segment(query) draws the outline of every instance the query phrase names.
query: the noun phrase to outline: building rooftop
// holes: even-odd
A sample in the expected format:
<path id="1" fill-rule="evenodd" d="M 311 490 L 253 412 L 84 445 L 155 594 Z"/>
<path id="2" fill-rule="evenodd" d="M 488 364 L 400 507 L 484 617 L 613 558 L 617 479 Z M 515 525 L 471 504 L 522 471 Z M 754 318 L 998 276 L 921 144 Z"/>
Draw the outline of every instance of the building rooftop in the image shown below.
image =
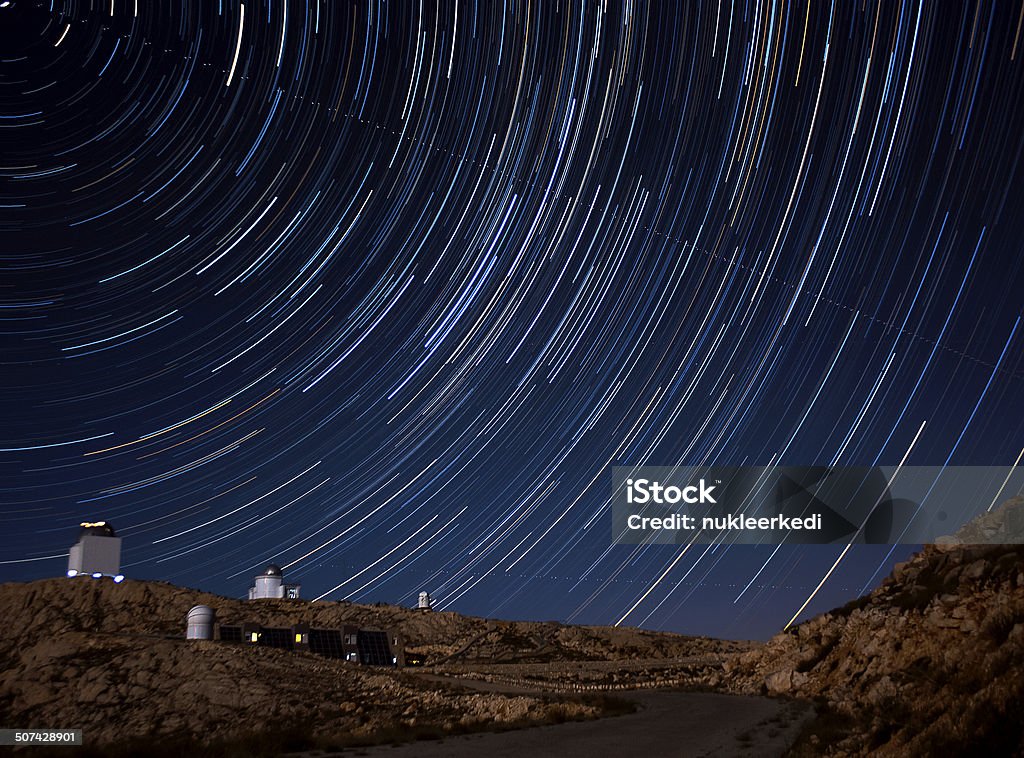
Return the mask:
<path id="1" fill-rule="evenodd" d="M 80 537 L 87 535 L 94 535 L 110 537 L 116 537 L 115 531 L 109 522 L 101 521 L 97 522 L 81 522 L 79 536 Z"/>

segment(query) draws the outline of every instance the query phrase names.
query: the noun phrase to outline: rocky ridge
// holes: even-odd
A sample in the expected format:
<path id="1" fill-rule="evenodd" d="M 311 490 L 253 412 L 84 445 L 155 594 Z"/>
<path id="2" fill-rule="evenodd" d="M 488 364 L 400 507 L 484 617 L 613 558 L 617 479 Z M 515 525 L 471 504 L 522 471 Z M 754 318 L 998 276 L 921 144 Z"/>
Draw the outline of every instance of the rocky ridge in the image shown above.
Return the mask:
<path id="1" fill-rule="evenodd" d="M 44 634 L 54 636 L 69 632 L 128 634 L 183 637 L 188 609 L 200 603 L 214 608 L 221 624 L 255 622 L 267 626 L 290 626 L 304 621 L 314 627 L 335 628 L 348 624 L 392 630 L 404 636 L 406 646 L 425 654 L 429 662 L 451 657 L 460 660 L 519 660 L 525 658 L 538 661 L 621 660 L 644 658 L 666 658 L 741 650 L 742 645 L 708 638 L 615 627 L 571 626 L 553 622 L 526 622 L 491 620 L 449 612 L 425 611 L 384 604 L 366 605 L 345 602 L 313 602 L 306 600 L 271 600 L 243 601 L 161 582 L 125 580 L 122 584 L 86 578 L 58 579 L 0 585 L 0 611 L 9 621 L 0 644 L 0 653 L 27 636 Z"/>
<path id="2" fill-rule="evenodd" d="M 517 648 L 529 660 L 541 650 L 546 661 L 597 660 L 634 657 L 659 658 L 715 649 L 716 641 L 638 631 L 595 627 L 569 627 L 553 623 L 505 622 L 397 607 L 281 600 L 239 601 L 158 582 L 96 580 L 79 578 L 0 585 L 0 612 L 6 623 L 0 642 L 0 723 L 14 727 L 57 725 L 83 729 L 88 745 L 102 752 L 154 753 L 159 745 L 169 746 L 167 754 L 184 754 L 219 743 L 250 741 L 238 754 L 282 749 L 282 735 L 297 735 L 305 748 L 311 735 L 345 744 L 596 717 L 606 711 L 607 703 L 574 699 L 468 692 L 400 670 L 371 668 L 305 653 L 184 639 L 186 613 L 196 604 L 210 605 L 223 623 L 257 622 L 267 626 L 288 626 L 301 622 L 328 629 L 347 623 L 395 630 L 430 658 L 464 652 L 463 658 L 508 660 Z"/>
<path id="3" fill-rule="evenodd" d="M 821 728 L 832 732 L 811 740 L 812 752 L 843 755 L 1024 754 L 1024 572 L 1024 545 L 966 545 L 954 540 L 927 547 L 904 564 L 899 564 L 877 590 L 838 609 L 816 617 L 775 636 L 761 648 L 735 656 L 726 663 L 718 685 L 738 693 L 782 695 L 813 699 L 822 707 Z M 993 528 L 991 517 L 983 525 L 969 527 L 964 533 Z M 1002 516 L 1023 504 L 1015 500 L 1002 507 Z"/>

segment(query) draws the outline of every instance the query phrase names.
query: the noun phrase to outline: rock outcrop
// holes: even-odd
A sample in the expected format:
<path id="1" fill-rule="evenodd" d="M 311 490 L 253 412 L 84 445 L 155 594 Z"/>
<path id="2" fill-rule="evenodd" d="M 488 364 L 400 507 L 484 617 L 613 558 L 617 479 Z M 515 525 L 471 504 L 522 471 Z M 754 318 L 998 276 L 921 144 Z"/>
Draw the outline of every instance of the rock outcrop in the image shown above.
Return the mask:
<path id="1" fill-rule="evenodd" d="M 936 543 L 947 545 L 964 545 L 1024 543 L 1024 497 L 1018 496 L 1006 501 L 999 507 L 968 522 L 953 535 L 939 538 Z"/>
<path id="2" fill-rule="evenodd" d="M 862 755 L 1010 755 L 1024 752 L 1024 545 L 944 545 L 929 546 L 893 571 L 877 590 L 842 607 L 814 618 L 774 637 L 763 647 L 734 657 L 726 663 L 722 685 L 734 691 L 810 698 L 820 703 L 822 719 L 836 729 L 829 749 L 820 738 L 813 752 Z M 974 525 L 969 530 L 991 528 L 991 524 Z"/>

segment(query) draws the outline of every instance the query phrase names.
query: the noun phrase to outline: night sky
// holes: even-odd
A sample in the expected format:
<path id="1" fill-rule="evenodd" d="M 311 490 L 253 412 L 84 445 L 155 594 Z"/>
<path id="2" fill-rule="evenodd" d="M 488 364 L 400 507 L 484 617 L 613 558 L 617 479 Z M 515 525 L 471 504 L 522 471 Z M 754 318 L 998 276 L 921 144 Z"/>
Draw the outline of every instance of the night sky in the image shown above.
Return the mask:
<path id="1" fill-rule="evenodd" d="M 814 593 L 803 617 L 842 603 L 871 588 L 914 547 L 854 546 L 814 595 L 844 546 L 635 547 L 610 545 L 612 465 L 1013 465 L 1024 446 L 1024 175 L 1024 3 L 711 2 L 682 4 L 353 2 L 349 0 L 5 0 L 0 3 L 0 510 L 0 581 L 62 576 L 79 521 L 109 519 L 124 539 L 123 573 L 243 597 L 253 574 L 273 559 L 308 597 L 411 603 L 427 588 L 442 608 L 497 617 L 630 625 L 731 637 L 765 637 L 783 627 Z"/>

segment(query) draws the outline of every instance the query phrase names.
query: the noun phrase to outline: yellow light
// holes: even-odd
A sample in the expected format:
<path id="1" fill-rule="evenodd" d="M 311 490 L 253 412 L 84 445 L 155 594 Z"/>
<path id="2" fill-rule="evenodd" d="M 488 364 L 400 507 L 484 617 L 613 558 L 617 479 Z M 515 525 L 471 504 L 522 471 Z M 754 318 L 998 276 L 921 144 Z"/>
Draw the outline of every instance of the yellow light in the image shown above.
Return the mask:
<path id="1" fill-rule="evenodd" d="M 303 635 L 300 633 L 296 633 L 295 636 L 295 642 L 298 643 L 302 643 L 303 641 Z"/>
<path id="2" fill-rule="evenodd" d="M 102 527 L 106 525 L 106 521 L 102 521 L 98 522 L 83 522 L 79 525 L 84 528 L 98 527 Z"/>
<path id="3" fill-rule="evenodd" d="M 260 634 L 256 632 L 252 632 L 251 635 L 251 642 L 255 643 L 258 642 L 259 635 Z"/>

